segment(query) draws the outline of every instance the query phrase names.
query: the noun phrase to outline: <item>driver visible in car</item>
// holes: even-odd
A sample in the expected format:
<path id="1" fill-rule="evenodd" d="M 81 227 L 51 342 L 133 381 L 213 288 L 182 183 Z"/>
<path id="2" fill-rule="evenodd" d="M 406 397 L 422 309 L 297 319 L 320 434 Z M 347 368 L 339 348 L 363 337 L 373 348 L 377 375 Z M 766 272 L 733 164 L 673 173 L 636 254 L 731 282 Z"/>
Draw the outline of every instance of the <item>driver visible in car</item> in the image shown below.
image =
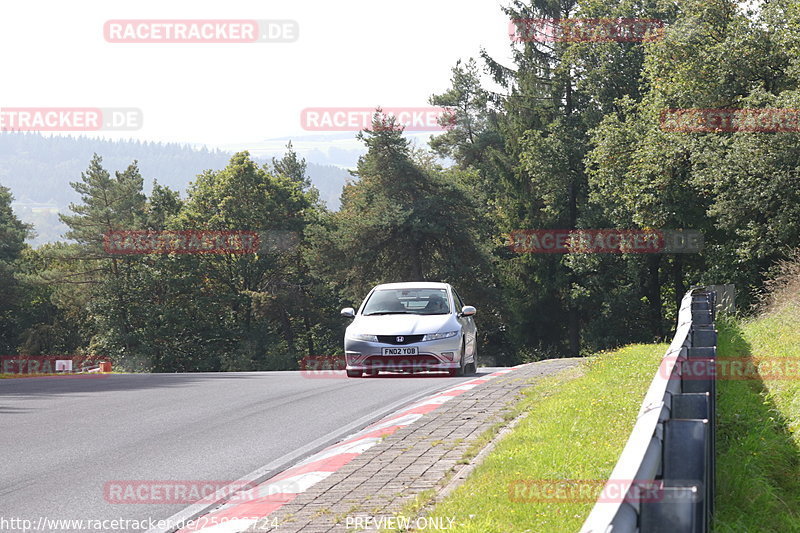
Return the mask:
<path id="1" fill-rule="evenodd" d="M 440 296 L 434 296 L 436 295 L 430 297 L 428 302 L 423 311 L 428 314 L 433 314 L 448 313 L 448 307 L 446 301 Z"/>

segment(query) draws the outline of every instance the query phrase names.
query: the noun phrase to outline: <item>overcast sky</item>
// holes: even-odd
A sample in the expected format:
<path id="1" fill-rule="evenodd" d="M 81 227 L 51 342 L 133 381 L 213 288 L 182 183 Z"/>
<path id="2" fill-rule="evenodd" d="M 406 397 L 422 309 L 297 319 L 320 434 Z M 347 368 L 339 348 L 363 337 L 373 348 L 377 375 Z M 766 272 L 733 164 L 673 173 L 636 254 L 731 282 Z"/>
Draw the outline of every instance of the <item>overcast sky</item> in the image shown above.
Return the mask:
<path id="1" fill-rule="evenodd" d="M 99 137 L 199 143 L 211 146 L 240 147 L 269 138 L 313 135 L 301 127 L 300 113 L 306 107 L 426 107 L 429 95 L 447 89 L 451 68 L 459 58 L 477 57 L 481 46 L 506 63 L 509 55 L 508 25 L 498 0 L 405 0 L 401 2 L 304 0 L 286 1 L 85 0 L 76 2 L 27 0 L 23 2 L 3 2 L 0 6 L 0 39 L 3 61 L 0 107 L 130 107 L 142 109 L 144 124 L 140 131 L 99 133 Z M 118 19 L 244 19 L 297 21 L 300 38 L 289 43 L 185 44 L 109 43 L 103 36 L 104 23 Z"/>

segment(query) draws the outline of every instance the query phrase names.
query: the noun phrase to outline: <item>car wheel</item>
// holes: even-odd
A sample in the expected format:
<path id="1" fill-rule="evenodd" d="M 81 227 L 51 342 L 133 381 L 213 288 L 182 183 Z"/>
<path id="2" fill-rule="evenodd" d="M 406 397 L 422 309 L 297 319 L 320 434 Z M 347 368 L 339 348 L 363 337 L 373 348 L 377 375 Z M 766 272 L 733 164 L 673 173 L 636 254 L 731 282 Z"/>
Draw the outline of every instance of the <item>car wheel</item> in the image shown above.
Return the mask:
<path id="1" fill-rule="evenodd" d="M 458 368 L 454 369 L 450 369 L 449 372 L 450 376 L 455 377 L 459 377 L 464 376 L 466 371 L 465 358 L 465 345 L 462 340 L 462 344 L 460 356 L 460 363 Z"/>
<path id="2" fill-rule="evenodd" d="M 362 371 L 356 370 L 346 370 L 346 373 L 348 377 L 355 378 L 360 378 L 362 375 Z"/>
<path id="3" fill-rule="evenodd" d="M 473 360 L 467 366 L 467 373 L 470 374 L 475 374 L 477 371 L 477 347 L 474 348 L 473 356 Z"/>

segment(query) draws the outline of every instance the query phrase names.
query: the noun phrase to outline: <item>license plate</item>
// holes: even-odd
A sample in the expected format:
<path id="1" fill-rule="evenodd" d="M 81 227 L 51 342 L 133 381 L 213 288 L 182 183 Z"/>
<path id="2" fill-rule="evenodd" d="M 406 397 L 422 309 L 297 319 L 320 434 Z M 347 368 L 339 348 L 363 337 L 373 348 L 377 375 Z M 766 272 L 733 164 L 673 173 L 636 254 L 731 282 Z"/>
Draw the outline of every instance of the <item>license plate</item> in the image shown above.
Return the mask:
<path id="1" fill-rule="evenodd" d="M 382 348 L 382 355 L 386 356 L 397 355 L 418 355 L 418 347 L 394 347 L 392 348 Z"/>

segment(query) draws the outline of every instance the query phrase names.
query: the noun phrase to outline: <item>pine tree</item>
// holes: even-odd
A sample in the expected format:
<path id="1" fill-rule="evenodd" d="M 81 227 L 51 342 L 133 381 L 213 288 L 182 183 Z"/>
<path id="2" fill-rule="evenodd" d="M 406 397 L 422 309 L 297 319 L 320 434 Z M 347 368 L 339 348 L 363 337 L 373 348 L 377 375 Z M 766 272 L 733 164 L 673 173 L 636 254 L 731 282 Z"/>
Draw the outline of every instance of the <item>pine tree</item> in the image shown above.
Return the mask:
<path id="1" fill-rule="evenodd" d="M 26 246 L 24 242 L 30 231 L 30 227 L 19 220 L 14 213 L 11 207 L 13 198 L 8 188 L 0 186 L 0 296 L 0 341 L 0 353 L 7 354 L 16 353 L 17 344 L 21 333 L 21 327 L 19 313 L 23 304 L 23 288 L 14 275 L 19 259 Z"/>

